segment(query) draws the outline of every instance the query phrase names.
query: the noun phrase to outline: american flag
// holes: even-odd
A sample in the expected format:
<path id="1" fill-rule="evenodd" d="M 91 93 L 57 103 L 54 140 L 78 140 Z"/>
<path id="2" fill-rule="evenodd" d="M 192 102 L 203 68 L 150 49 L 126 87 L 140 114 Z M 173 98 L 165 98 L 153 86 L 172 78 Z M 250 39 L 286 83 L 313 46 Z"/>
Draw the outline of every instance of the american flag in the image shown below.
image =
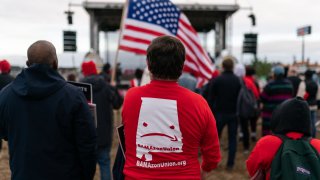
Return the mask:
<path id="1" fill-rule="evenodd" d="M 213 64 L 207 53 L 200 44 L 200 40 L 196 32 L 185 15 L 171 2 L 168 0 L 128 0 L 128 4 L 126 17 L 125 17 L 122 31 L 122 35 L 119 46 L 119 49 L 145 55 L 148 46 L 154 38 L 164 35 L 169 35 L 174 36 L 181 40 L 185 47 L 186 51 L 186 58 L 184 68 L 185 71 L 190 72 L 197 76 L 199 83 L 203 83 L 211 78 L 213 70 Z"/>

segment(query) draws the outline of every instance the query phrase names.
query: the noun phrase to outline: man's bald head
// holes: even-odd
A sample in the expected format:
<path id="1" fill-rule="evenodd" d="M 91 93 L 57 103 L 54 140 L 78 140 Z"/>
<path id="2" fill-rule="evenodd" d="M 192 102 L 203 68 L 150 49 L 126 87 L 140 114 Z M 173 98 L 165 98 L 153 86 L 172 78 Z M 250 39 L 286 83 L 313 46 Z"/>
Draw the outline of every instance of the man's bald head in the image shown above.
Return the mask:
<path id="1" fill-rule="evenodd" d="M 44 40 L 41 40 L 34 43 L 28 48 L 27 55 L 28 57 L 27 66 L 31 66 L 31 65 L 36 63 L 39 64 L 46 64 L 50 65 L 53 69 L 57 69 L 58 65 L 58 61 L 56 53 L 56 50 L 53 44 L 49 42 Z"/>

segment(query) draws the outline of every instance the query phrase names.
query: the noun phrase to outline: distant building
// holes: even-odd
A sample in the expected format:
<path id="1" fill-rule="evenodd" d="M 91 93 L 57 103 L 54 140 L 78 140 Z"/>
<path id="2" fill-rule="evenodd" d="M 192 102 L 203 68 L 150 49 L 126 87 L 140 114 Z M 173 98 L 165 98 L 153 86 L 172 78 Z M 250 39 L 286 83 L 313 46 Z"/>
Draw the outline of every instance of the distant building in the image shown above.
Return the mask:
<path id="1" fill-rule="evenodd" d="M 314 70 L 314 71 L 318 73 L 319 71 L 320 73 L 320 64 L 317 63 L 319 62 L 316 62 L 312 64 L 309 59 L 305 61 L 303 60 L 299 62 L 295 61 L 293 62 L 292 67 L 294 67 L 298 73 L 298 74 L 302 74 L 308 69 Z"/>

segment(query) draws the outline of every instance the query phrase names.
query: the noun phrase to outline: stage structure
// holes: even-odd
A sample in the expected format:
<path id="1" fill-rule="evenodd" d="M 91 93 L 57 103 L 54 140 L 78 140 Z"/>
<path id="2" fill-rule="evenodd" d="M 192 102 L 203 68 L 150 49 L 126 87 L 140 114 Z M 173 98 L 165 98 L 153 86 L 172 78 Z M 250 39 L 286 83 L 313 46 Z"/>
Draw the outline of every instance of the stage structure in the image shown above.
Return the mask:
<path id="1" fill-rule="evenodd" d="M 234 13 L 239 9 L 239 5 L 235 4 L 227 5 L 201 4 L 174 4 L 179 7 L 182 12 L 186 15 L 197 32 L 205 33 L 205 34 L 213 29 L 215 32 L 215 47 L 214 51 L 216 57 L 220 55 L 221 51 L 226 48 L 226 43 L 228 37 L 232 35 L 226 31 L 231 29 L 231 23 L 227 23 L 228 19 Z M 114 2 L 92 2 L 86 1 L 82 3 L 83 7 L 88 13 L 90 17 L 90 48 L 99 54 L 99 32 L 101 31 L 105 32 L 114 31 L 118 30 L 120 26 L 122 11 L 124 3 Z"/>

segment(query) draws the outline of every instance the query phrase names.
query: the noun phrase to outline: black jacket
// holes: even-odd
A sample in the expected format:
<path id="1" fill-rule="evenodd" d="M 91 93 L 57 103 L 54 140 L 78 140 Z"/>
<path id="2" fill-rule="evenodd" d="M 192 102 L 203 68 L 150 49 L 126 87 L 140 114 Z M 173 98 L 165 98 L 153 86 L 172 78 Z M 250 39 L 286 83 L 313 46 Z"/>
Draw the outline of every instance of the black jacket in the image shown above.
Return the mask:
<path id="1" fill-rule="evenodd" d="M 209 87 L 209 92 L 208 103 L 210 106 L 212 111 L 216 113 L 235 114 L 236 114 L 236 107 L 238 95 L 241 88 L 241 86 L 240 79 L 231 71 L 225 71 L 219 76 L 217 78 L 210 82 Z"/>
<path id="2" fill-rule="evenodd" d="M 15 79 L 10 75 L 8 74 L 0 74 L 0 90 L 6 86 L 7 85 Z"/>
<path id="3" fill-rule="evenodd" d="M 292 84 L 293 88 L 293 95 L 296 96 L 298 91 L 299 86 L 301 82 L 301 79 L 299 77 L 295 76 L 291 76 L 287 78 Z"/>
<path id="4" fill-rule="evenodd" d="M 119 95 L 117 90 L 107 83 L 104 80 L 100 75 L 91 75 L 81 80 L 81 82 L 92 84 L 93 94 L 93 101 L 96 105 L 97 111 L 97 123 L 98 145 L 99 148 L 103 148 L 107 147 L 110 148 L 112 144 L 113 126 L 113 109 L 119 109 L 123 102 L 123 98 Z"/>
<path id="5" fill-rule="evenodd" d="M 47 65 L 35 64 L 28 68 L 23 70 L 11 84 L 2 90 L 0 94 L 0 139 L 8 139 L 10 159 L 10 166 L 13 180 L 92 180 L 95 172 L 96 162 L 96 131 L 92 116 L 83 93 L 77 88 L 69 84 L 54 70 Z"/>
<path id="6" fill-rule="evenodd" d="M 316 82 L 311 79 L 307 79 L 305 80 L 306 86 L 306 91 L 308 94 L 308 96 L 306 100 L 310 106 L 317 105 L 317 100 L 318 86 Z"/>

